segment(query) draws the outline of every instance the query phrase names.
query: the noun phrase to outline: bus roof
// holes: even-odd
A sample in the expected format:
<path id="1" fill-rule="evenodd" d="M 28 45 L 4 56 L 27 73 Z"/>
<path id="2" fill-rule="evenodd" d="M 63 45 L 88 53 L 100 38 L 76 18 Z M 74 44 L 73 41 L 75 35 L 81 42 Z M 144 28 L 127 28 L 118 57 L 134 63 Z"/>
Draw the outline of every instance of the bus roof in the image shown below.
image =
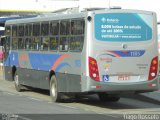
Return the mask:
<path id="1" fill-rule="evenodd" d="M 50 13 L 44 13 L 36 17 L 30 18 L 20 19 L 14 20 L 10 20 L 6 21 L 5 25 L 19 24 L 23 23 L 27 23 L 42 22 L 54 20 L 60 20 L 67 19 L 72 18 L 70 19 L 78 18 L 82 18 L 84 17 L 90 12 L 100 13 L 105 11 L 110 13 L 121 12 L 125 12 L 138 13 L 136 12 L 141 13 L 152 14 L 154 13 L 150 11 L 134 10 L 118 9 L 114 9 L 98 8 L 94 8 L 90 9 L 86 9 L 83 11 L 74 10 L 76 11 L 73 10 L 75 9 L 71 9 L 71 11 L 64 12 L 62 11 L 61 13 L 61 11 Z"/>

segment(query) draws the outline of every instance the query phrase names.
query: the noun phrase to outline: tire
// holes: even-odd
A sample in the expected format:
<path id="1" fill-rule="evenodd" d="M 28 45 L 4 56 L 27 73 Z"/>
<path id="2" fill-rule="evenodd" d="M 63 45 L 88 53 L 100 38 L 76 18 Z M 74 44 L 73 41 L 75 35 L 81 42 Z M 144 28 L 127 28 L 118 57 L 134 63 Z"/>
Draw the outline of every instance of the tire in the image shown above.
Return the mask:
<path id="1" fill-rule="evenodd" d="M 14 83 L 16 91 L 21 92 L 22 90 L 22 86 L 19 82 L 19 77 L 17 73 L 18 72 L 15 72 L 14 79 Z"/>
<path id="2" fill-rule="evenodd" d="M 52 76 L 50 82 L 50 95 L 52 102 L 60 102 L 63 100 L 61 98 L 62 96 L 60 92 L 58 92 L 58 88 L 57 83 L 55 76 Z"/>
<path id="3" fill-rule="evenodd" d="M 103 102 L 115 102 L 119 101 L 120 97 L 117 95 L 109 95 L 105 93 L 99 93 L 98 95 L 100 100 Z"/>

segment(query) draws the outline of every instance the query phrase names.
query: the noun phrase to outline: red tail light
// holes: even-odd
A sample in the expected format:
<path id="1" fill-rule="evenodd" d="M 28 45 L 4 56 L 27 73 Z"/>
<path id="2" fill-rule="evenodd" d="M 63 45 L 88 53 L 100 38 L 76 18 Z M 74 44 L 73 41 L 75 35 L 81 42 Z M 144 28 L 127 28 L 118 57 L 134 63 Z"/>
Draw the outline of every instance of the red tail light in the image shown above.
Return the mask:
<path id="1" fill-rule="evenodd" d="M 152 80 L 157 76 L 158 68 L 158 56 L 156 56 L 156 57 L 152 59 L 151 63 L 150 68 L 148 79 L 148 80 Z"/>
<path id="2" fill-rule="evenodd" d="M 94 58 L 90 57 L 89 58 L 89 74 L 92 79 L 96 81 L 100 81 L 98 67 L 97 62 Z"/>

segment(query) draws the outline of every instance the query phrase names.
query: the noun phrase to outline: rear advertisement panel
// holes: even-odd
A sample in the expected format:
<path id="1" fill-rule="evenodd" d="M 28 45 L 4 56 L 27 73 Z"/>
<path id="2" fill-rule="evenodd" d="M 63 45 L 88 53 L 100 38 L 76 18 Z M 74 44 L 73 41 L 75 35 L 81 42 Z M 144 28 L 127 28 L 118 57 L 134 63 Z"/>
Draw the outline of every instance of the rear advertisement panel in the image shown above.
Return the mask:
<path id="1" fill-rule="evenodd" d="M 102 14 L 96 14 L 94 18 L 95 34 L 95 38 L 98 40 L 103 41 L 122 42 L 126 42 L 143 41 L 147 41 L 152 39 L 153 18 L 154 17 L 150 14 L 146 14 L 130 13 L 104 13 Z"/>

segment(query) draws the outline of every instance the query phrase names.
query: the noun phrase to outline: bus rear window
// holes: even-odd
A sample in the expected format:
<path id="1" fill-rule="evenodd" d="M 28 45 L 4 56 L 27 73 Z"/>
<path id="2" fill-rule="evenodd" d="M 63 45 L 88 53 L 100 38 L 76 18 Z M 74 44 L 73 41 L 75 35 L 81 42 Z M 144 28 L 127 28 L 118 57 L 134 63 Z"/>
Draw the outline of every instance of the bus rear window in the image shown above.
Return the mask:
<path id="1" fill-rule="evenodd" d="M 106 13 L 104 14 L 96 14 L 94 18 L 94 22 L 95 38 L 100 41 L 104 41 L 119 42 L 126 42 L 143 41 L 147 41 L 152 39 L 153 17 L 151 14 L 146 14 L 128 13 Z"/>

